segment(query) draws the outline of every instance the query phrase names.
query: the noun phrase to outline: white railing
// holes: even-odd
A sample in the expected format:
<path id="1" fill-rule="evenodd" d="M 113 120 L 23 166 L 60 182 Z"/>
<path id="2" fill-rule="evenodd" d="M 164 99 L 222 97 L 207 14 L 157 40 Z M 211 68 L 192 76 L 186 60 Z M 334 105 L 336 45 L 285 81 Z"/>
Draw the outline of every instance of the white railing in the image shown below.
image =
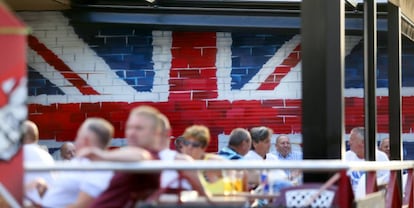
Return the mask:
<path id="1" fill-rule="evenodd" d="M 377 162 L 348 162 L 340 160 L 313 160 L 291 161 L 249 161 L 240 160 L 236 161 L 153 161 L 131 162 L 92 162 L 86 165 L 84 164 L 75 164 L 62 161 L 58 161 L 53 164 L 48 165 L 32 162 L 23 164 L 26 171 L 54 171 L 59 170 L 63 171 L 78 170 L 88 170 L 92 171 L 103 170 L 108 170 L 132 172 L 155 172 L 165 170 L 209 170 L 232 169 L 244 169 L 248 170 L 255 169 L 300 169 L 307 172 L 332 172 L 342 170 L 362 170 L 366 171 L 379 170 L 387 170 L 408 169 L 414 167 L 414 161 L 399 161 Z"/>
<path id="2" fill-rule="evenodd" d="M 157 161 L 127 162 L 92 162 L 88 164 L 75 164 L 59 161 L 54 164 L 47 165 L 36 163 L 24 163 L 25 170 L 30 172 L 43 171 L 105 171 L 110 170 L 128 172 L 157 172 L 165 170 L 222 170 L 226 169 L 247 170 L 258 169 L 256 170 L 271 169 L 299 169 L 305 172 L 336 172 L 335 176 L 338 181 L 338 191 L 342 198 L 337 203 L 337 207 L 351 207 L 354 199 L 349 184 L 349 179 L 346 172 L 350 170 L 363 171 L 367 171 L 367 177 L 375 178 L 375 171 L 380 170 L 391 170 L 390 181 L 387 187 L 386 203 L 386 207 L 396 207 L 395 204 L 401 207 L 401 205 L 414 207 L 413 201 L 410 200 L 412 195 L 414 198 L 413 185 L 414 187 L 413 177 L 414 161 L 358 162 L 348 162 L 340 160 L 313 160 L 291 161 L 249 161 L 240 160 L 236 161 Z M 397 178 L 397 170 L 408 169 L 408 177 L 405 192 L 405 196 L 402 200 L 398 193 Z M 367 193 L 373 193 L 376 189 L 373 184 L 366 188 Z"/>

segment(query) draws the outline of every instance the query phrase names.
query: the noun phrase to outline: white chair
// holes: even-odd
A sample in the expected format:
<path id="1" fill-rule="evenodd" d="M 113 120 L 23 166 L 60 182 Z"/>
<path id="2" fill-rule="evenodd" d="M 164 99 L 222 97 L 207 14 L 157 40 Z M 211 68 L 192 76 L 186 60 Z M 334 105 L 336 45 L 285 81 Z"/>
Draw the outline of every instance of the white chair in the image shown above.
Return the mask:
<path id="1" fill-rule="evenodd" d="M 305 184 L 299 186 L 289 187 L 281 190 L 280 196 L 275 202 L 276 207 L 331 207 L 335 205 L 335 198 L 337 187 L 335 186 L 331 186 L 326 189 L 322 190 L 320 189 L 323 184 L 315 183 Z"/>

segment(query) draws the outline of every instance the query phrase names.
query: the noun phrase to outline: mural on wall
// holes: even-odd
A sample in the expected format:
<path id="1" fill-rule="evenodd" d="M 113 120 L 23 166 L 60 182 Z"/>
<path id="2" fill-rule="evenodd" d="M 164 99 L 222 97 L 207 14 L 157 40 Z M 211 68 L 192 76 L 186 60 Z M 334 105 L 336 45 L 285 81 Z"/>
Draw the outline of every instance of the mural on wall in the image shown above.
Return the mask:
<path id="1" fill-rule="evenodd" d="M 301 142 L 301 73 L 300 36 L 296 34 L 256 34 L 252 33 L 153 31 L 143 30 L 138 27 L 123 25 L 81 25 L 71 24 L 69 19 L 58 12 L 28 13 L 18 13 L 34 30 L 29 39 L 29 117 L 39 125 L 41 138 L 59 141 L 72 140 L 79 125 L 86 117 L 97 116 L 106 118 L 114 124 L 117 138 L 122 138 L 126 118 L 130 109 L 141 104 L 148 104 L 156 107 L 168 116 L 172 124 L 174 136 L 179 136 L 190 124 L 203 124 L 209 126 L 213 137 L 213 144 L 209 146 L 209 151 L 216 151 L 220 143 L 225 143 L 225 137 L 233 128 L 240 127 L 248 128 L 263 125 L 271 127 L 276 134 L 290 134 L 296 142 Z M 347 133 L 353 126 L 363 125 L 363 99 L 362 80 L 361 37 L 346 36 L 346 129 Z M 414 83 L 414 73 L 410 78 L 410 68 L 414 63 L 414 59 L 403 58 L 403 85 L 404 139 L 408 141 L 413 138 L 411 133 L 414 122 L 414 113 L 409 108 L 414 102 L 413 93 L 409 89 Z M 388 129 L 386 81 L 381 78 L 379 86 L 378 109 L 379 133 L 386 133 Z M 386 59 L 379 56 L 379 78 L 384 77 Z M 412 43 L 406 43 L 407 47 L 414 47 Z"/>

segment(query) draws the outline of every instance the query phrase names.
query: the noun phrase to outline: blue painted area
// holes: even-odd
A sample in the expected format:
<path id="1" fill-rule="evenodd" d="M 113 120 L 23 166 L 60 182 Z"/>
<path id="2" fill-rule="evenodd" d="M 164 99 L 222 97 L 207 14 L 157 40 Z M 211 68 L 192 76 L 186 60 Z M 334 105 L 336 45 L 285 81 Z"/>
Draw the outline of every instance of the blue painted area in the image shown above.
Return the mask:
<path id="1" fill-rule="evenodd" d="M 152 43 L 152 31 L 148 30 L 137 29 L 132 26 L 112 25 L 101 25 L 97 26 L 85 25 L 76 25 L 75 23 L 74 28 L 76 33 L 99 55 L 120 78 L 124 80 L 136 90 L 140 92 L 147 92 L 152 90 L 154 75 L 152 57 L 153 50 Z"/>
<path id="2" fill-rule="evenodd" d="M 260 34 L 242 33 L 238 33 L 234 32 L 232 35 L 232 67 L 231 78 L 232 76 L 231 87 L 233 89 L 241 89 L 262 67 L 275 53 L 282 45 L 293 37 L 293 35 L 287 34 L 286 35 L 280 34 Z"/>
<path id="3" fill-rule="evenodd" d="M 364 65 L 363 50 L 363 43 L 362 41 L 354 47 L 349 55 L 345 58 L 345 88 L 363 88 L 364 85 L 363 80 L 364 75 L 363 70 Z M 414 43 L 406 38 L 404 36 L 402 43 L 402 54 L 402 87 L 410 87 L 414 86 Z M 378 36 L 377 63 L 377 88 L 384 88 L 388 87 L 388 66 L 387 43 L 384 37 Z"/>
<path id="4" fill-rule="evenodd" d="M 64 95 L 63 91 L 54 84 L 52 83 L 33 68 L 32 67 L 28 67 L 28 95 L 31 96 L 35 96 L 44 94 L 47 95 Z"/>
<path id="5" fill-rule="evenodd" d="M 414 160 L 414 142 L 403 142 L 403 152 L 404 160 Z"/>

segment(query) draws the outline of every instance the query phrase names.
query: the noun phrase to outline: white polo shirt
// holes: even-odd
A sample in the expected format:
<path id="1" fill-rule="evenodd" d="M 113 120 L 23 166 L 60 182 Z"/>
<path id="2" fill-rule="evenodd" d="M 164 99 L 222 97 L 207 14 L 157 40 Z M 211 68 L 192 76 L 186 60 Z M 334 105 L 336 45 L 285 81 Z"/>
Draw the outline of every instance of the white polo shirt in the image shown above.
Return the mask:
<path id="1" fill-rule="evenodd" d="M 94 198 L 101 194 L 108 186 L 111 179 L 113 175 L 113 171 L 62 171 L 57 174 L 54 181 L 48 185 L 49 187 L 42 200 L 42 205 L 46 207 L 65 207 L 75 202 L 80 192 L 84 192 Z M 85 158 L 75 158 L 68 162 L 71 163 L 75 163 L 87 165 L 91 162 Z"/>

